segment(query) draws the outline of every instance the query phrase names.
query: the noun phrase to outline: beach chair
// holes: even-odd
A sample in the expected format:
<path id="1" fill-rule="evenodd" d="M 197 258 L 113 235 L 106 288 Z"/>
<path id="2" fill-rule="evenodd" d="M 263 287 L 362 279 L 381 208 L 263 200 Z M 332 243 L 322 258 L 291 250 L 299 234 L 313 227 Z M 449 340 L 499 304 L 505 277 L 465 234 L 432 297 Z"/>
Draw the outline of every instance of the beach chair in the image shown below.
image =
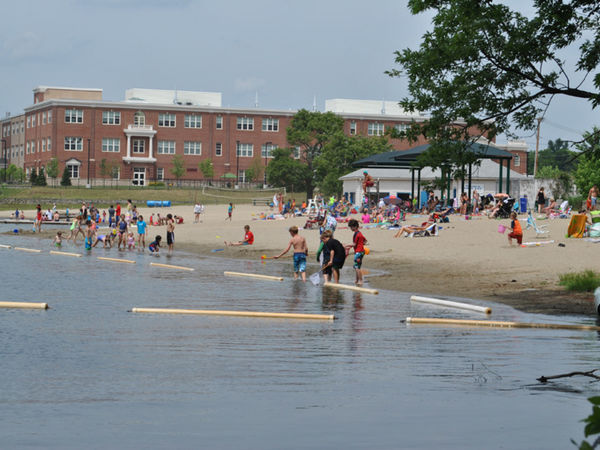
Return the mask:
<path id="1" fill-rule="evenodd" d="M 546 229 L 547 225 L 538 226 L 535 220 L 532 215 L 531 210 L 528 213 L 526 228 L 526 229 L 533 228 L 536 233 L 537 236 L 544 234 L 549 233 L 549 230 Z"/>
<path id="2" fill-rule="evenodd" d="M 409 235 L 409 237 L 423 237 L 438 236 L 438 228 L 437 223 L 433 223 L 423 230 L 414 232 Z"/>

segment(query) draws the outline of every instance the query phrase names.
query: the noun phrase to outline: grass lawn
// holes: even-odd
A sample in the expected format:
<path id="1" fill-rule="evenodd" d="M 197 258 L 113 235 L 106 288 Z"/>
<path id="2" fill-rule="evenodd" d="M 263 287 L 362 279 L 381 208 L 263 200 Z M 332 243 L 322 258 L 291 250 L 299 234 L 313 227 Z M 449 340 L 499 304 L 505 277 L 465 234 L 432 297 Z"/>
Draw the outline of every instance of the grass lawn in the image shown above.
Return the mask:
<path id="1" fill-rule="evenodd" d="M 79 208 L 82 201 L 93 202 L 96 206 L 104 208 L 118 201 L 122 204 L 126 203 L 127 199 L 131 199 L 134 204 L 145 205 L 147 200 L 169 200 L 174 204 L 193 204 L 198 201 L 204 204 L 226 204 L 230 202 L 236 204 L 251 203 L 253 199 L 272 198 L 275 191 L 270 189 L 266 190 L 243 190 L 208 188 L 203 191 L 201 187 L 197 189 L 172 187 L 168 188 L 133 187 L 106 187 L 95 186 L 90 189 L 83 187 L 61 187 L 34 187 L 0 187 L 0 210 L 11 210 L 18 206 L 21 209 L 33 209 L 38 202 L 46 209 L 55 201 L 58 208 Z M 300 202 L 306 197 L 306 193 L 288 193 L 285 198 L 295 198 Z"/>

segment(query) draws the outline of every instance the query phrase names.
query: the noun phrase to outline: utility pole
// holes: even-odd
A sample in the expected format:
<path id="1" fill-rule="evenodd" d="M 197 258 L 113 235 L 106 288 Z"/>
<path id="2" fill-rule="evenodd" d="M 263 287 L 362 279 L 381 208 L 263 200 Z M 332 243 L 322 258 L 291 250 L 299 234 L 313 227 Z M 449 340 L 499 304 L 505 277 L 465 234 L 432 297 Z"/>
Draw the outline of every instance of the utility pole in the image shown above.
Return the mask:
<path id="1" fill-rule="evenodd" d="M 539 143 L 540 131 L 540 126 L 541 122 L 543 119 L 542 117 L 538 117 L 537 120 L 538 124 L 537 126 L 536 141 L 536 145 L 534 163 L 534 169 L 533 174 L 535 179 L 535 177 L 537 172 L 538 160 Z"/>

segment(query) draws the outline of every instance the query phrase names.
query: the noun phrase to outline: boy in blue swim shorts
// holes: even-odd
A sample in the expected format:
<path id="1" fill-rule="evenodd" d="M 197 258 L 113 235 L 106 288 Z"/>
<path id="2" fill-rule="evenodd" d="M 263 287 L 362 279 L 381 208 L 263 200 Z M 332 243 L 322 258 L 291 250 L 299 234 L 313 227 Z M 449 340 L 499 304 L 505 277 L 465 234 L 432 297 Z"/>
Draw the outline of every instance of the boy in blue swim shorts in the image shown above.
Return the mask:
<path id="1" fill-rule="evenodd" d="M 308 250 L 306 241 L 304 237 L 298 235 L 298 226 L 293 226 L 288 229 L 291 236 L 288 246 L 281 254 L 272 258 L 277 259 L 285 254 L 293 247 L 294 249 L 294 279 L 298 279 L 299 272 L 300 273 L 303 281 L 306 282 L 306 258 L 308 254 Z"/>

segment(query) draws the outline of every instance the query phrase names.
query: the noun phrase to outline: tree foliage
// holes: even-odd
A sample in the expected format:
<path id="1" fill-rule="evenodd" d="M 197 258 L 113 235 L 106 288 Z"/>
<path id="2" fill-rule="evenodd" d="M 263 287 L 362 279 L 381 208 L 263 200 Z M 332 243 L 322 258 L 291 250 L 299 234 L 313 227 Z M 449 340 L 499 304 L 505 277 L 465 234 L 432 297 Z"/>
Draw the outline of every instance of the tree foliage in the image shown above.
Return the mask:
<path id="1" fill-rule="evenodd" d="M 31 169 L 29 181 L 32 186 L 38 185 L 37 184 L 37 171 L 35 167 L 34 167 Z"/>
<path id="2" fill-rule="evenodd" d="M 264 167 L 261 158 L 257 154 L 252 160 L 250 166 L 246 171 L 246 178 L 252 182 L 256 182 L 262 179 L 264 175 Z"/>
<path id="3" fill-rule="evenodd" d="M 546 148 L 538 152 L 538 162 L 537 167 L 538 171 L 543 168 L 548 166 L 555 167 L 562 171 L 571 172 L 577 165 L 577 154 L 569 149 L 569 143 L 559 138 L 555 140 L 549 140 Z M 527 164 L 527 170 L 528 174 L 533 174 L 535 163 L 535 152 L 529 152 Z"/>
<path id="4" fill-rule="evenodd" d="M 54 158 L 51 158 L 46 167 L 46 171 L 47 175 L 55 180 L 58 176 L 59 172 L 59 165 L 58 160 L 56 157 L 52 157 Z"/>
<path id="5" fill-rule="evenodd" d="M 202 160 L 198 165 L 198 167 L 201 172 L 202 173 L 204 178 L 212 179 L 214 176 L 214 166 L 211 158 L 209 158 Z"/>
<path id="6" fill-rule="evenodd" d="M 60 184 L 62 186 L 70 186 L 72 185 L 71 181 L 70 172 L 68 168 L 68 167 L 65 166 L 62 176 Z"/>
<path id="7" fill-rule="evenodd" d="M 299 148 L 300 152 L 300 159 L 304 161 L 307 168 L 306 186 L 307 197 L 312 197 L 314 188 L 317 183 L 315 168 L 316 161 L 322 153 L 325 146 L 334 139 L 339 138 L 344 135 L 343 128 L 344 122 L 343 118 L 331 112 L 322 113 L 320 112 L 310 112 L 305 109 L 301 109 L 296 113 L 287 129 L 287 141 L 291 146 Z"/>
<path id="8" fill-rule="evenodd" d="M 37 177 L 35 181 L 35 185 L 40 186 L 47 186 L 47 182 L 43 167 L 40 167 Z"/>
<path id="9" fill-rule="evenodd" d="M 337 180 L 342 176 L 353 171 L 352 163 L 357 160 L 375 154 L 390 151 L 391 146 L 387 137 L 383 136 L 376 137 L 354 136 L 348 136 L 343 135 L 337 135 L 325 146 L 323 151 L 319 157 L 315 160 L 315 165 L 317 185 L 324 194 L 329 195 L 338 195 L 342 193 L 342 182 Z"/>
<path id="10" fill-rule="evenodd" d="M 171 163 L 172 161 L 173 166 L 171 170 L 171 172 L 175 177 L 178 180 L 184 175 L 185 171 L 184 162 L 183 158 L 179 155 L 175 155 L 172 159 Z"/>
<path id="11" fill-rule="evenodd" d="M 600 129 L 594 128 L 593 132 L 584 134 L 585 141 L 576 146 L 583 154 L 578 158 L 578 164 L 574 174 L 574 180 L 580 194 L 587 196 L 590 188 L 594 185 L 600 186 L 600 160 L 596 155 L 600 155 Z"/>
<path id="12" fill-rule="evenodd" d="M 500 2 L 489 0 L 410 0 L 409 5 L 414 15 L 433 10 L 433 29 L 425 33 L 417 50 L 406 49 L 396 52 L 396 62 L 401 68 L 388 71 L 389 75 L 407 77 L 410 96 L 402 100 L 401 105 L 409 111 L 429 111 L 430 119 L 422 123 L 415 123 L 405 135 L 412 140 L 421 135 L 433 141 L 434 147 L 440 142 L 452 140 L 469 140 L 474 128 L 492 138 L 503 132 L 512 137 L 511 128 L 513 124 L 520 130 L 533 130 L 537 125 L 537 118 L 543 116 L 555 96 L 565 96 L 588 101 L 594 109 L 600 101 L 600 74 L 594 74 L 600 62 L 600 9 L 596 0 L 536 0 L 532 6 L 534 13 L 528 17 Z M 569 68 L 562 57 L 568 48 L 578 50 L 578 60 Z M 591 73 L 594 78 L 586 84 L 585 80 Z M 448 127 L 448 123 L 462 126 Z"/>
<path id="13" fill-rule="evenodd" d="M 270 185 L 281 187 L 285 187 L 289 190 L 300 190 L 305 188 L 312 180 L 312 173 L 306 164 L 292 157 L 293 149 L 286 149 L 278 148 L 273 151 L 273 158 L 269 163 L 267 167 L 267 180 Z"/>

